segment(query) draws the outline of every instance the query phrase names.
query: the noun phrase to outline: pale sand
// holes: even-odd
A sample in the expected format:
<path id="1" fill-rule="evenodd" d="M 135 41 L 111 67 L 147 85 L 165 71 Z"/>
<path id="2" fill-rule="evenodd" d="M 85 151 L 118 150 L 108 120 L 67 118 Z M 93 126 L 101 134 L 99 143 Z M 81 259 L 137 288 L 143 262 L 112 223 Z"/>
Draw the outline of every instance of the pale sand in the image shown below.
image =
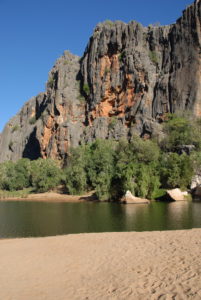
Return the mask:
<path id="1" fill-rule="evenodd" d="M 50 300 L 99 299 L 103 300 L 112 299 L 140 299 L 145 300 L 160 299 L 201 299 L 201 228 L 186 231 L 148 232 L 85 234 L 40 238 L 34 238 L 7 240 L 0 240 L 0 300 L 29 300 L 46 299 Z"/>
<path id="2" fill-rule="evenodd" d="M 24 198 L 20 197 L 15 197 L 1 198 L 0 201 L 24 201 L 49 202 L 76 202 L 91 201 L 95 201 L 96 199 L 94 195 L 94 192 L 91 192 L 87 194 L 81 195 L 71 195 L 63 194 L 55 192 L 47 192 L 45 193 L 33 193 Z"/>

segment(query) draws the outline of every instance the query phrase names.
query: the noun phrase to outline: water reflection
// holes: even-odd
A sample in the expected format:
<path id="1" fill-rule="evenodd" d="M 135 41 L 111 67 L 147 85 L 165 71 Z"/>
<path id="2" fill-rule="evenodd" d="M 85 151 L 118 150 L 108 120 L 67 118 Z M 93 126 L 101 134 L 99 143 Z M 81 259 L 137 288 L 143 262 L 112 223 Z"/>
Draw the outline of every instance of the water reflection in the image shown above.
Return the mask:
<path id="1" fill-rule="evenodd" d="M 176 229 L 179 227 L 183 228 L 184 229 L 192 228 L 193 227 L 192 220 L 192 203 L 188 201 L 179 201 L 177 202 L 173 202 L 169 203 L 168 208 L 168 214 L 167 212 L 168 220 L 168 227 L 170 227 L 170 229 Z"/>
<path id="2" fill-rule="evenodd" d="M 173 230 L 176 229 L 187 229 L 197 227 L 201 227 L 201 203 L 194 203 L 186 201 L 182 202 L 163 203 L 155 202 L 150 204 L 130 205 L 121 205 L 109 203 L 60 203 L 26 202 L 0 202 L 0 238 L 11 237 L 44 236 L 74 233 L 92 232 L 127 231 Z"/>
<path id="3" fill-rule="evenodd" d="M 199 228 L 201 227 L 200 223 L 201 217 L 201 212 L 200 208 L 201 204 L 200 202 L 197 202 L 193 203 L 191 212 L 192 214 L 192 227 L 195 228 Z"/>

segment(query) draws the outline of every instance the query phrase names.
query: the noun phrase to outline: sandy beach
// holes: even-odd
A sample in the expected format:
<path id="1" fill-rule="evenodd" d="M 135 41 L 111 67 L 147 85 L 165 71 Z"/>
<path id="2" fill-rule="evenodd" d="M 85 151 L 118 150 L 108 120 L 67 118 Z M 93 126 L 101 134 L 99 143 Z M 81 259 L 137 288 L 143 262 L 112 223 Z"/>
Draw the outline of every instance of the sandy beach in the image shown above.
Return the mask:
<path id="1" fill-rule="evenodd" d="M 76 202 L 91 201 L 95 201 L 96 199 L 94 195 L 94 192 L 89 192 L 88 194 L 80 195 L 69 195 L 56 192 L 47 192 L 43 193 L 32 193 L 23 198 L 24 197 L 8 197 L 0 198 L 0 201 L 23 201 L 50 202 Z"/>
<path id="2" fill-rule="evenodd" d="M 146 232 L 83 234 L 42 238 L 10 239 L 0 241 L 0 299 L 8 300 L 65 299 L 92 299 L 117 299 L 151 300 L 156 299 L 201 299 L 201 259 L 200 255 L 201 243 L 201 228 L 185 231 Z"/>

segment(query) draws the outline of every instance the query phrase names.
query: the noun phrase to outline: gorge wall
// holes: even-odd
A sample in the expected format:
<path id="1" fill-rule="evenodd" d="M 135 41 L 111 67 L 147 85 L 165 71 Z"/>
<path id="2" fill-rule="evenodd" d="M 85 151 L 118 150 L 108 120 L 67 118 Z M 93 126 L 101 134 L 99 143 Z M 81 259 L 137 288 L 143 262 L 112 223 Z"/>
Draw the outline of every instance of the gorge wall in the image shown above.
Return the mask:
<path id="1" fill-rule="evenodd" d="M 76 147 L 80 144 L 90 142 L 97 138 L 108 139 L 112 138 L 117 140 L 123 137 L 130 139 L 133 135 L 150 136 L 160 131 L 160 125 L 166 113 L 171 112 L 189 110 L 196 116 L 201 116 L 201 0 L 197 0 L 186 9 L 176 23 L 168 26 L 154 26 L 144 27 L 133 20 L 127 24 L 120 21 L 113 22 L 107 21 L 97 25 L 82 58 L 73 55 L 67 51 L 57 60 L 55 65 L 49 73 L 46 91 L 28 101 L 22 108 L 20 112 L 7 123 L 0 137 L 0 161 L 15 160 L 24 157 L 35 159 L 39 157 L 45 158 L 49 157 L 62 160 L 67 159 L 69 147 Z"/>

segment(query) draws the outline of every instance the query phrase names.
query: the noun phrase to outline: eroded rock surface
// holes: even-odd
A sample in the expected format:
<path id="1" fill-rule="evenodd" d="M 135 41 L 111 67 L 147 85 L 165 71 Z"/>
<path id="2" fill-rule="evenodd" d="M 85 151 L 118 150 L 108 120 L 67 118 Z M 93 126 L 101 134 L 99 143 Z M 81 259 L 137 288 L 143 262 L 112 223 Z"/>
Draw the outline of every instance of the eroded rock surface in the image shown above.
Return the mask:
<path id="1" fill-rule="evenodd" d="M 175 24 L 167 26 L 153 26 L 145 27 L 134 21 L 127 24 L 119 21 L 113 22 L 107 21 L 97 25 L 82 58 L 73 55 L 66 51 L 62 57 L 58 59 L 55 65 L 50 72 L 46 90 L 26 103 L 18 114 L 7 123 L 0 137 L 0 161 L 11 159 L 15 160 L 24 157 L 34 159 L 38 157 L 51 157 L 65 161 L 70 147 L 75 147 L 82 143 L 90 142 L 97 138 L 112 138 L 118 140 L 122 137 L 131 138 L 135 134 L 148 137 L 160 131 L 160 124 L 166 113 L 171 112 L 189 110 L 196 116 L 201 116 L 201 0 L 197 0 L 184 11 L 182 16 Z"/>

